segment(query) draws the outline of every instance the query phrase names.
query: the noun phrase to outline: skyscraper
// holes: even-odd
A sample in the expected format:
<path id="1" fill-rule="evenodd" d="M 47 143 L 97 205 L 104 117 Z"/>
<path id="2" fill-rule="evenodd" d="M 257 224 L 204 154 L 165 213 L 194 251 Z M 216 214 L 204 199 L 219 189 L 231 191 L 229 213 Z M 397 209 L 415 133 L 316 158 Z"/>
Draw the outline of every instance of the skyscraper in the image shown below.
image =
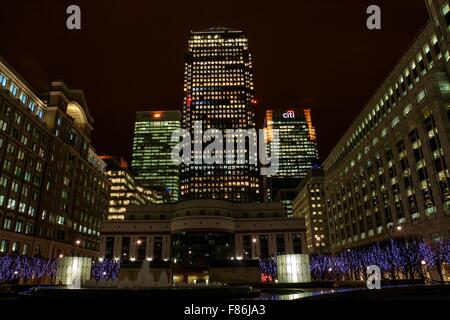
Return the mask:
<path id="1" fill-rule="evenodd" d="M 310 109 L 292 108 L 285 109 L 270 109 L 266 110 L 265 124 L 266 134 L 266 138 L 268 142 L 272 142 L 273 130 L 278 130 L 279 142 L 274 144 L 270 143 L 266 143 L 267 153 L 270 154 L 275 150 L 270 150 L 271 147 L 277 149 L 279 156 L 279 167 L 276 175 L 267 178 L 267 187 L 270 201 L 280 201 L 284 203 L 290 215 L 292 211 L 292 200 L 294 200 L 297 194 L 296 188 L 309 171 L 318 165 L 318 150 L 315 129 L 312 123 Z"/>
<path id="2" fill-rule="evenodd" d="M 279 166 L 276 177 L 290 177 L 301 178 L 305 177 L 311 168 L 315 166 L 318 162 L 318 151 L 316 139 L 315 129 L 312 123 L 310 109 L 289 108 L 287 109 L 266 110 L 265 122 L 267 130 L 267 139 L 271 141 L 273 129 L 278 130 L 279 134 L 279 143 L 273 147 L 278 148 L 279 154 Z M 266 144 L 267 148 L 270 148 L 270 144 Z"/>
<path id="3" fill-rule="evenodd" d="M 213 28 L 203 31 L 191 32 L 188 47 L 185 63 L 185 70 L 183 112 L 183 127 L 193 135 L 195 122 L 202 121 L 202 129 L 216 129 L 223 132 L 227 129 L 255 129 L 255 107 L 256 103 L 254 91 L 251 55 L 249 51 L 247 37 L 243 32 L 222 28 Z M 245 164 L 194 164 L 182 166 L 181 194 L 183 199 L 197 199 L 201 198 L 222 199 L 241 202 L 253 202 L 259 200 L 259 179 L 258 166 L 249 162 L 250 157 L 256 157 L 256 154 L 249 154 L 247 147 Z M 194 159 L 203 156 L 196 152 Z"/>
<path id="4" fill-rule="evenodd" d="M 180 128 L 181 122 L 181 115 L 179 111 L 174 110 L 172 111 L 151 111 L 137 112 L 134 133 L 132 160 L 132 170 L 135 175 L 136 182 L 146 188 L 163 190 L 164 198 L 163 202 L 174 202 L 179 200 L 180 176 L 180 167 L 172 161 L 171 156 L 172 149 L 177 144 L 171 140 L 172 133 Z"/>

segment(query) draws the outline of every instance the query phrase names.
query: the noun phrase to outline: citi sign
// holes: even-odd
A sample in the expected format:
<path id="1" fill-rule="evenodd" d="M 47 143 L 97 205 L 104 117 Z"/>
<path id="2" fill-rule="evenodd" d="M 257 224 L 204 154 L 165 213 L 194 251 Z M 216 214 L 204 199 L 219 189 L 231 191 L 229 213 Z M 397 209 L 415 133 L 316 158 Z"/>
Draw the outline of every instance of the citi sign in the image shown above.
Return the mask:
<path id="1" fill-rule="evenodd" d="M 283 118 L 287 119 L 290 118 L 295 118 L 295 112 L 293 111 L 288 111 L 284 113 L 283 114 Z"/>

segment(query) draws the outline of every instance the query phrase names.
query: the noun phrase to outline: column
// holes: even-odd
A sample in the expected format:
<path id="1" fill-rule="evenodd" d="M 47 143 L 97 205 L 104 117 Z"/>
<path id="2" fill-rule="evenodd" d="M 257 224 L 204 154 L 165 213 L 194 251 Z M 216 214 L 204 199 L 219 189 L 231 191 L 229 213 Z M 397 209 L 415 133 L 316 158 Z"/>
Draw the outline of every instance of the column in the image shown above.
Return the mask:
<path id="1" fill-rule="evenodd" d="M 122 237 L 120 236 L 116 236 L 115 238 L 114 236 L 114 241 L 113 258 L 114 258 L 117 259 L 115 258 L 121 259 L 122 240 Z"/>
<path id="2" fill-rule="evenodd" d="M 293 246 L 293 239 L 291 233 L 284 233 L 285 243 L 285 253 L 288 254 L 292 254 L 294 253 Z"/>
<path id="3" fill-rule="evenodd" d="M 136 245 L 137 237 L 133 236 L 131 236 L 130 239 L 130 260 L 134 258 L 135 259 L 137 258 L 137 254 Z"/>
<path id="4" fill-rule="evenodd" d="M 153 248 L 152 249 L 153 242 L 150 235 L 147 237 L 146 238 L 146 244 L 145 242 L 146 248 L 146 259 L 151 258 L 152 258 L 152 254 Z"/>
<path id="5" fill-rule="evenodd" d="M 240 234 L 235 234 L 235 257 L 242 257 L 243 255 L 243 246 L 242 235 Z"/>
<path id="6" fill-rule="evenodd" d="M 269 252 L 269 256 L 276 256 L 277 252 L 276 245 L 276 235 L 275 233 L 271 233 L 267 236 L 269 236 L 268 242 Z"/>

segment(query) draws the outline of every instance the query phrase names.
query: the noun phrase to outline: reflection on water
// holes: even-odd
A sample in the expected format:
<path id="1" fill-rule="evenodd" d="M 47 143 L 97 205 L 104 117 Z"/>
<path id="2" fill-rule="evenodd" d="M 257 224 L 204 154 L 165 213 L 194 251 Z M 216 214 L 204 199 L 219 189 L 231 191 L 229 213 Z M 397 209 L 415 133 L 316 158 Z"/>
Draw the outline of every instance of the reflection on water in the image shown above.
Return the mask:
<path id="1" fill-rule="evenodd" d="M 315 290 L 309 291 L 299 292 L 288 294 L 263 293 L 261 294 L 259 298 L 256 299 L 260 300 L 272 300 L 270 301 L 279 300 L 293 300 L 302 299 L 307 297 L 323 295 L 328 294 L 332 294 L 342 292 L 352 291 L 356 289 L 353 289 L 346 288 L 344 289 L 337 289 L 319 290 Z"/>

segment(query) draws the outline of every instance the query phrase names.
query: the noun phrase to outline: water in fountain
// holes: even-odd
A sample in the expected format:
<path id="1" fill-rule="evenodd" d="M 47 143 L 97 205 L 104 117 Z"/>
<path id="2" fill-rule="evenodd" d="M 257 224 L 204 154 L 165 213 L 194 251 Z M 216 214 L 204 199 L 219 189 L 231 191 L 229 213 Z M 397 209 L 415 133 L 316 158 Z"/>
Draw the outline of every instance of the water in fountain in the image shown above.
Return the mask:
<path id="1" fill-rule="evenodd" d="M 165 271 L 161 273 L 160 278 L 158 284 L 159 286 L 166 287 L 170 284 L 169 283 L 168 277 L 166 272 Z"/>
<path id="2" fill-rule="evenodd" d="M 118 288 L 123 289 L 131 289 L 133 286 L 133 282 L 126 276 L 124 280 L 118 281 L 117 286 Z"/>
<path id="3" fill-rule="evenodd" d="M 134 287 L 139 288 L 143 288 L 152 287 L 154 284 L 154 280 L 153 276 L 150 271 L 150 265 L 149 261 L 145 260 L 144 260 L 137 276 L 136 280 L 134 284 Z"/>

